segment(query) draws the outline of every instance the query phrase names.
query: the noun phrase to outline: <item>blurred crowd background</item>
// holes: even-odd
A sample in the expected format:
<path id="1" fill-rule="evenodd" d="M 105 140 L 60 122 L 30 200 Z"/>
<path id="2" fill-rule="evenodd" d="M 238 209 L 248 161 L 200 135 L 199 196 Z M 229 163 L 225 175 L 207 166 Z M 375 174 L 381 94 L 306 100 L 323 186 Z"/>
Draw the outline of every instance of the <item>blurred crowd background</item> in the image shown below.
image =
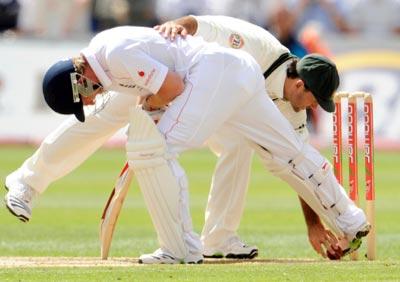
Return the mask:
<path id="1" fill-rule="evenodd" d="M 297 56 L 301 57 L 309 53 L 317 52 L 334 58 L 341 72 L 341 86 L 348 91 L 362 90 L 372 92 L 379 102 L 376 107 L 377 134 L 385 139 L 396 140 L 400 147 L 400 107 L 400 20 L 400 0 L 0 0 L 0 123 L 0 134 L 12 140 L 29 139 L 29 135 L 38 134 L 38 140 L 46 135 L 47 130 L 39 134 L 31 129 L 22 118 L 22 114 L 29 116 L 28 120 L 33 121 L 39 114 L 48 110 L 42 101 L 40 86 L 41 76 L 46 68 L 57 56 L 70 54 L 67 50 L 75 51 L 86 45 L 95 34 L 105 29 L 121 25 L 153 26 L 186 15 L 223 15 L 236 17 L 266 28 Z M 330 117 L 319 118 L 325 114 L 320 111 L 309 110 L 310 132 L 326 134 L 332 130 L 326 124 Z M 20 133 L 25 125 L 27 132 L 23 137 Z M 50 123 L 46 115 L 40 122 Z M 56 125 L 50 124 L 44 128 L 50 128 Z"/>
<path id="2" fill-rule="evenodd" d="M 9 36 L 22 36 L 56 38 L 81 38 L 111 27 L 119 25 L 129 25 L 152 26 L 162 22 L 189 14 L 197 15 L 206 14 L 215 14 L 232 16 L 243 19 L 264 27 L 272 32 L 285 43 L 291 44 L 301 52 L 301 46 L 296 46 L 302 33 L 311 26 L 315 29 L 325 34 L 341 34 L 353 36 L 372 36 L 382 38 L 390 36 L 400 36 L 400 0 L 394 0 L 226 0 L 80 0 L 0 0 L 0 31 Z"/>

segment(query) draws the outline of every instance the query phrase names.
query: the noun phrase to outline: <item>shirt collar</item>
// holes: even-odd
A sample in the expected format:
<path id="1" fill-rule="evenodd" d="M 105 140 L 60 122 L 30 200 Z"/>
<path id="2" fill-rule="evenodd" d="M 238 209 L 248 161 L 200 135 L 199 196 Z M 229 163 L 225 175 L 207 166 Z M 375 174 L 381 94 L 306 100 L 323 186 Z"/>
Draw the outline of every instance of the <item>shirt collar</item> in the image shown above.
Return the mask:
<path id="1" fill-rule="evenodd" d="M 98 61 L 96 57 L 96 54 L 89 48 L 85 48 L 80 52 L 84 55 L 90 66 L 105 89 L 109 88 L 112 84 L 111 80 L 106 73 L 103 68 Z"/>

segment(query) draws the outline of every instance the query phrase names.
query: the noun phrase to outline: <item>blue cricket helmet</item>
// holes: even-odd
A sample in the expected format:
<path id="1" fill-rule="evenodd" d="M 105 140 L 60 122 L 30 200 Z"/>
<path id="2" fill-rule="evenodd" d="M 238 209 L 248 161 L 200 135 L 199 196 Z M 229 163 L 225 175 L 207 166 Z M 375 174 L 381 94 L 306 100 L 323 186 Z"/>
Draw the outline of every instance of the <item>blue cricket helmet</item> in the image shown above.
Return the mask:
<path id="1" fill-rule="evenodd" d="M 63 114 L 74 114 L 77 119 L 81 122 L 85 122 L 85 117 L 83 108 L 83 104 L 81 99 L 77 102 L 75 102 L 73 96 L 73 92 L 71 80 L 71 73 L 75 73 L 75 69 L 71 59 L 66 60 L 61 60 L 52 65 L 47 71 L 44 77 L 42 85 L 43 92 L 45 101 L 51 109 L 58 113 Z"/>

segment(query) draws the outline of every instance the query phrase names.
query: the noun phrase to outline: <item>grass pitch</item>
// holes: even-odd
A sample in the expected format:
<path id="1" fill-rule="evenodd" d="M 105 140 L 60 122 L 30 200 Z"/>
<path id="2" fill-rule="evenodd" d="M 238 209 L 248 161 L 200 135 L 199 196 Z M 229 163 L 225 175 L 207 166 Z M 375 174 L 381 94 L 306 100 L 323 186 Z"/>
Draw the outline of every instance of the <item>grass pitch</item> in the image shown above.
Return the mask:
<path id="1" fill-rule="evenodd" d="M 339 281 L 389 281 L 400 280 L 400 193 L 397 186 L 399 182 L 400 154 L 395 152 L 377 152 L 375 157 L 377 242 L 378 260 L 370 262 L 361 257 L 365 252 L 365 242 L 359 253 L 362 260 L 355 262 L 349 261 L 331 262 L 322 259 L 314 252 L 308 242 L 305 226 L 297 196 L 286 184 L 265 171 L 258 159 L 254 161 L 250 186 L 239 234 L 246 242 L 257 245 L 261 251 L 257 261 L 248 263 L 207 264 L 201 265 L 144 266 L 136 264 L 134 259 L 142 253 L 154 251 L 157 247 L 156 236 L 136 182 L 131 187 L 118 223 L 111 248 L 109 265 L 97 261 L 100 255 L 98 230 L 101 212 L 124 161 L 124 151 L 120 149 L 104 149 L 99 151 L 75 171 L 52 184 L 35 204 L 32 221 L 25 225 L 9 214 L 2 203 L 0 213 L 0 281 Z M 204 213 L 210 181 L 216 158 L 206 150 L 184 153 L 180 159 L 189 176 L 191 209 L 195 230 L 200 233 L 204 220 Z M 18 166 L 35 151 L 32 147 L 2 146 L 0 150 L 0 179 L 3 183 L 5 176 Z M 18 268 L 5 266 L 2 262 L 29 257 L 38 260 L 48 257 L 54 263 Z M 79 259 L 93 261 L 93 265 L 81 263 Z M 360 185 L 363 175 L 360 157 Z M 58 266 L 55 262 L 65 260 Z"/>

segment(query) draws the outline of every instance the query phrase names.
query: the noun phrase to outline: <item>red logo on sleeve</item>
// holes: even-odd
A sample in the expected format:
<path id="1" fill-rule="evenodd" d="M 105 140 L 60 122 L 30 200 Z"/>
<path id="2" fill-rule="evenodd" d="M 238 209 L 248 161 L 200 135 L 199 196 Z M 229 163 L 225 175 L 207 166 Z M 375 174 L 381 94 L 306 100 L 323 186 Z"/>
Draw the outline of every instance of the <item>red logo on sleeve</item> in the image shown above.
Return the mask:
<path id="1" fill-rule="evenodd" d="M 138 71 L 138 75 L 141 77 L 143 77 L 145 75 L 144 71 Z"/>

